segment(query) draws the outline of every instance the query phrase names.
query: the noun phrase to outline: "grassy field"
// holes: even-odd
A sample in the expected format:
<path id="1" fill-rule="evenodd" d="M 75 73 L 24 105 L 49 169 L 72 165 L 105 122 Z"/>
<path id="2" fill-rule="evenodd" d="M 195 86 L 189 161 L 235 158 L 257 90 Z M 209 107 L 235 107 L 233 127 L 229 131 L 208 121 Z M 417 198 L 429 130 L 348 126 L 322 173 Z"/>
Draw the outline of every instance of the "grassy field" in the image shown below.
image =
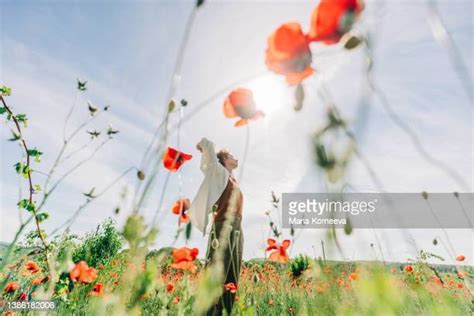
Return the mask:
<path id="1" fill-rule="evenodd" d="M 110 221 L 101 225 L 98 230 L 85 236 L 63 235 L 61 241 L 51 243 L 50 262 L 55 271 L 50 277 L 45 273 L 46 267 L 42 251 L 35 255 L 35 244 L 39 242 L 32 232 L 20 246 L 14 248 L 0 278 L 3 288 L 1 301 L 5 315 L 21 312 L 9 310 L 9 302 L 15 301 L 54 300 L 56 307 L 47 313 L 62 315 L 140 315 L 193 315 L 203 313 L 220 293 L 227 290 L 236 291 L 238 296 L 232 313 L 238 315 L 467 315 L 473 312 L 471 291 L 473 284 L 473 268 L 465 266 L 433 265 L 426 262 L 433 254 L 423 253 L 411 263 L 353 262 L 339 262 L 310 258 L 300 255 L 290 259 L 287 263 L 274 262 L 267 259 L 255 259 L 244 262 L 239 283 L 235 288 L 224 287 L 218 277 L 219 267 L 213 267 L 206 271 L 203 267 L 203 261 L 192 257 L 178 263 L 172 247 L 148 251 L 145 239 L 131 233 L 130 228 L 136 228 L 137 222 L 133 224 L 129 220 L 122 233 Z M 21 313 L 34 314 L 38 312 L 29 310 Z"/>

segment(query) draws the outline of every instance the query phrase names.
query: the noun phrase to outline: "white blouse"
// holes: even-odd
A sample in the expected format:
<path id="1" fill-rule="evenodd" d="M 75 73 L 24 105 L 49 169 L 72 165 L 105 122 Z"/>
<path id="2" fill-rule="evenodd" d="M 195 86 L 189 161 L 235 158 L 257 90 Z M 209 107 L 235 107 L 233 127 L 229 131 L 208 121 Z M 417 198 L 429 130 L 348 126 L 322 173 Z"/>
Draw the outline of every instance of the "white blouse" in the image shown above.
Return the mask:
<path id="1" fill-rule="evenodd" d="M 222 194 L 226 187 L 230 174 L 228 170 L 219 162 L 215 152 L 214 143 L 203 137 L 199 143 L 202 149 L 201 163 L 200 168 L 204 174 L 204 179 L 200 186 L 196 195 L 191 204 L 188 212 L 190 216 L 191 223 L 205 235 L 211 229 L 206 230 L 212 211 L 213 206 Z"/>

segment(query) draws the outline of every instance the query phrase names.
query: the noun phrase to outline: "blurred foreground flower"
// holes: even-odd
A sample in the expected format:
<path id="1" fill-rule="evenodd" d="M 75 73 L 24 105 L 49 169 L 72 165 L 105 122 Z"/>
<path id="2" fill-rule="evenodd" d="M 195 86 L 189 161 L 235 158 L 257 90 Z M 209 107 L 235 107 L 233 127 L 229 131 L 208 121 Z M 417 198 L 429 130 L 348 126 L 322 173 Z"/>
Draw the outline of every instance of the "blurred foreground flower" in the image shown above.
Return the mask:
<path id="1" fill-rule="evenodd" d="M 338 43 L 342 36 L 346 33 L 351 30 L 352 26 L 357 19 L 364 8 L 364 4 L 362 0 L 322 0 L 315 9 L 314 9 L 311 20 L 310 30 L 308 36 L 308 41 L 321 41 L 326 44 L 333 44 Z"/>
<path id="2" fill-rule="evenodd" d="M 280 26 L 278 29 L 271 34 L 268 40 L 268 46 L 266 52 L 266 64 L 268 68 L 278 74 L 284 75 L 289 85 L 294 85 L 299 84 L 302 80 L 313 74 L 314 70 L 311 68 L 312 56 L 307 38 L 303 33 L 299 24 L 295 22 L 290 22 Z"/>
<path id="3" fill-rule="evenodd" d="M 257 111 L 252 91 L 248 89 L 242 88 L 238 88 L 230 93 L 227 97 L 224 104 L 223 110 L 226 118 L 231 118 L 240 117 L 241 119 L 237 121 L 234 125 L 236 127 L 242 126 L 248 124 L 249 119 L 250 120 L 254 121 L 263 117 L 264 117 L 264 113 L 261 111 Z"/>
<path id="4" fill-rule="evenodd" d="M 184 247 L 178 248 L 173 250 L 172 254 L 173 262 L 169 264 L 170 267 L 181 270 L 187 270 L 193 273 L 196 271 L 195 260 L 199 252 L 198 248 L 191 248 Z"/>
<path id="5" fill-rule="evenodd" d="M 267 240 L 268 246 L 265 251 L 275 250 L 277 251 L 272 252 L 269 257 L 269 260 L 272 261 L 283 263 L 287 263 L 289 261 L 289 257 L 286 251 L 290 245 L 291 241 L 286 239 L 279 246 L 277 243 L 274 239 L 269 239 Z"/>
<path id="6" fill-rule="evenodd" d="M 163 157 L 163 163 L 165 168 L 172 172 L 176 172 L 184 163 L 192 158 L 192 155 L 181 152 L 171 147 L 168 147 Z"/>
<path id="7" fill-rule="evenodd" d="M 98 272 L 97 270 L 91 267 L 89 267 L 85 261 L 80 261 L 80 262 L 76 264 L 70 272 L 70 277 L 72 281 L 77 281 L 85 283 L 91 283 L 96 279 Z"/>

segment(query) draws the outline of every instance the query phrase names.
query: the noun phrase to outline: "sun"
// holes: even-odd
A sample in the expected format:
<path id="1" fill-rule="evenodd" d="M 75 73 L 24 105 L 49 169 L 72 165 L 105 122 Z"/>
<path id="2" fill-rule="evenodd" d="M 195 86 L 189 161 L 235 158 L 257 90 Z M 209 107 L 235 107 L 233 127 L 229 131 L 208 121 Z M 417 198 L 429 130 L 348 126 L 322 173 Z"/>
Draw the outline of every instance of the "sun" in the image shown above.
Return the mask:
<path id="1" fill-rule="evenodd" d="M 288 88 L 286 84 L 277 80 L 274 76 L 270 76 L 255 80 L 250 87 L 253 93 L 257 109 L 263 111 L 266 116 L 271 116 L 277 113 L 279 109 L 283 106 L 286 100 L 288 100 L 287 92 Z"/>

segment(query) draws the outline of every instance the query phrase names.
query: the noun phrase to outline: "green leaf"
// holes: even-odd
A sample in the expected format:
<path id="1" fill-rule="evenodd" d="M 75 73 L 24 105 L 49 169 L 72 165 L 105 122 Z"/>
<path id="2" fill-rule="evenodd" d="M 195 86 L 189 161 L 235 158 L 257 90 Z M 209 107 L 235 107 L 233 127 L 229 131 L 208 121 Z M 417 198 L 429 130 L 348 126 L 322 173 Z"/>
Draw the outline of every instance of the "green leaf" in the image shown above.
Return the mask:
<path id="1" fill-rule="evenodd" d="M 12 136 L 9 140 L 8 138 L 8 141 L 16 141 L 20 139 L 20 135 L 15 133 L 12 129 L 11 133 L 12 131 Z"/>
<path id="2" fill-rule="evenodd" d="M 35 156 L 39 154 L 43 154 L 35 148 L 33 149 L 29 149 L 27 152 L 29 156 Z"/>
<path id="3" fill-rule="evenodd" d="M 28 165 L 24 165 L 22 170 L 21 174 L 26 180 L 31 172 L 31 168 Z"/>
<path id="4" fill-rule="evenodd" d="M 87 81 L 82 81 L 79 79 L 77 79 L 77 89 L 80 91 L 85 91 L 87 90 L 86 83 L 87 85 Z"/>
<path id="5" fill-rule="evenodd" d="M 21 172 L 23 169 L 23 163 L 21 162 L 19 162 L 14 165 L 15 169 L 18 174 L 21 174 Z"/>
<path id="6" fill-rule="evenodd" d="M 35 184 L 33 187 L 35 192 L 40 192 L 42 189 L 40 185 L 39 184 Z"/>
<path id="7" fill-rule="evenodd" d="M 7 111 L 5 107 L 0 107 L 0 115 L 6 113 L 4 112 L 8 112 Z"/>
<path id="8" fill-rule="evenodd" d="M 20 122 L 22 122 L 25 128 L 29 127 L 28 126 L 28 120 L 26 114 L 22 113 L 20 113 L 15 116 L 17 121 Z"/>
<path id="9" fill-rule="evenodd" d="M 40 151 L 35 148 L 34 149 L 30 149 L 28 150 L 28 154 L 29 156 L 33 156 L 36 162 L 41 162 L 41 155 L 44 153 Z"/>
<path id="10" fill-rule="evenodd" d="M 10 96 L 11 94 L 11 90 L 12 92 L 11 88 L 4 85 L 1 87 L 0 88 L 0 92 L 2 96 Z"/>
<path id="11" fill-rule="evenodd" d="M 30 212 L 32 212 L 36 210 L 36 204 L 35 206 L 34 202 L 30 202 L 32 203 L 28 203 L 27 207 L 26 205 L 26 210 Z"/>
<path id="12" fill-rule="evenodd" d="M 188 222 L 186 226 L 185 234 L 186 240 L 189 240 L 191 235 L 192 227 L 191 222 Z"/>
<path id="13" fill-rule="evenodd" d="M 24 199 L 20 200 L 17 204 L 17 205 L 19 208 L 26 209 L 27 205 L 29 204 L 29 200 L 27 199 Z"/>
<path id="14" fill-rule="evenodd" d="M 34 202 L 32 202 L 30 203 L 28 199 L 21 199 L 17 204 L 18 207 L 26 210 L 30 212 L 34 211 L 36 210 L 36 206 Z"/>
<path id="15" fill-rule="evenodd" d="M 49 214 L 47 213 L 40 213 L 38 214 L 37 215 L 38 221 L 41 223 L 42 222 L 48 218 L 49 218 Z"/>

